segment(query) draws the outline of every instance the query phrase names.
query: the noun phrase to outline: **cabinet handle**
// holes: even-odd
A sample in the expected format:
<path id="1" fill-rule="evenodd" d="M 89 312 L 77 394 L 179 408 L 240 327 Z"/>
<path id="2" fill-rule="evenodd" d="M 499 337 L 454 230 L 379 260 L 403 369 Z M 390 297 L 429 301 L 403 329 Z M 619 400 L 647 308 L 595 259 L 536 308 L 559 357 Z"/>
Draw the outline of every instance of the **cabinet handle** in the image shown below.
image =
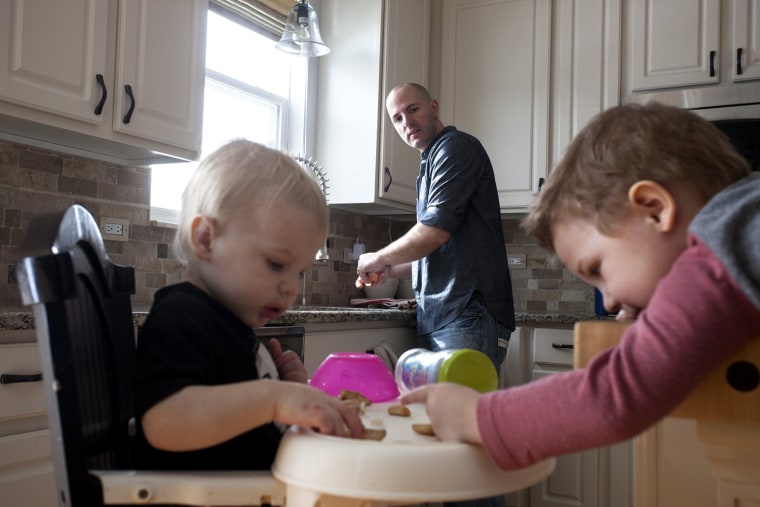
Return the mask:
<path id="1" fill-rule="evenodd" d="M 384 172 L 387 178 L 387 182 L 385 186 L 382 188 L 384 188 L 384 192 L 388 192 L 393 180 L 391 173 L 388 167 L 384 167 Z"/>
<path id="2" fill-rule="evenodd" d="M 710 50 L 710 72 L 709 76 L 714 78 L 716 74 L 715 69 L 715 64 L 714 66 L 715 61 L 716 51 L 712 50 L 711 52 Z"/>
<path id="3" fill-rule="evenodd" d="M 737 53 L 736 58 L 737 64 L 736 71 L 737 75 L 742 75 L 743 71 L 742 66 L 742 60 L 743 48 L 737 48 Z"/>
<path id="4" fill-rule="evenodd" d="M 572 344 L 552 343 L 552 348 L 557 349 L 569 350 L 573 350 L 574 349 L 574 345 Z"/>
<path id="5" fill-rule="evenodd" d="M 26 375 L 20 374 L 0 374 L 0 384 L 5 385 L 5 384 L 24 383 L 42 381 L 42 374 L 30 374 Z"/>
<path id="6" fill-rule="evenodd" d="M 540 192 L 545 182 L 545 178 L 541 177 L 539 178 L 538 191 L 539 192 Z"/>
<path id="7" fill-rule="evenodd" d="M 123 118 L 123 124 L 129 124 L 135 107 L 135 100 L 133 92 L 131 85 L 125 85 L 125 91 L 130 99 L 130 106 L 127 112 Z"/>
<path id="8" fill-rule="evenodd" d="M 100 100 L 96 106 L 94 110 L 94 115 L 101 115 L 105 103 L 107 98 L 107 88 L 105 84 L 104 78 L 102 74 L 96 74 L 96 80 L 101 89 L 101 96 Z"/>

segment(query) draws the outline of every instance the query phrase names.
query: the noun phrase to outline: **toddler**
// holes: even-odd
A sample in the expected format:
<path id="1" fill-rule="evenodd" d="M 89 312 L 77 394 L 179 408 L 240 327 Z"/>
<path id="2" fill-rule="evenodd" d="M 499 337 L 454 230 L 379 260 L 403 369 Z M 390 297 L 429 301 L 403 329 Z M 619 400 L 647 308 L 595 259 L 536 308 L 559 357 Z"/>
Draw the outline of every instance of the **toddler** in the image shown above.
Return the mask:
<path id="1" fill-rule="evenodd" d="M 145 469 L 270 469 L 281 438 L 283 423 L 312 427 L 325 434 L 360 437 L 364 427 L 356 413 L 340 401 L 306 385 L 306 369 L 294 352 L 284 351 L 275 339 L 267 345 L 257 340 L 253 329 L 283 314 L 296 300 L 304 271 L 310 267 L 327 234 L 328 208 L 317 182 L 298 164 L 285 154 L 248 141 L 235 140 L 222 147 L 201 162 L 184 192 L 175 243 L 176 254 L 185 267 L 182 282 L 159 290 L 138 339 L 137 385 L 136 392 L 139 439 L 138 465 Z"/>

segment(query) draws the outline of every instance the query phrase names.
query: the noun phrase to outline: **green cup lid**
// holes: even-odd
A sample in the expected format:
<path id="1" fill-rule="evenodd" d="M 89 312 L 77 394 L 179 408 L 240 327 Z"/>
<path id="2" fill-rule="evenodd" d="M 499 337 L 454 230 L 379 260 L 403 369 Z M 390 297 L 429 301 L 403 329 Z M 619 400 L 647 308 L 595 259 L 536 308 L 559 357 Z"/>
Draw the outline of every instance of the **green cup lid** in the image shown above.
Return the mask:
<path id="1" fill-rule="evenodd" d="M 438 378 L 438 382 L 451 382 L 466 386 L 476 390 L 481 393 L 496 390 L 498 386 L 498 375 L 492 361 L 482 352 L 472 349 L 461 349 L 454 352 L 441 365 Z"/>

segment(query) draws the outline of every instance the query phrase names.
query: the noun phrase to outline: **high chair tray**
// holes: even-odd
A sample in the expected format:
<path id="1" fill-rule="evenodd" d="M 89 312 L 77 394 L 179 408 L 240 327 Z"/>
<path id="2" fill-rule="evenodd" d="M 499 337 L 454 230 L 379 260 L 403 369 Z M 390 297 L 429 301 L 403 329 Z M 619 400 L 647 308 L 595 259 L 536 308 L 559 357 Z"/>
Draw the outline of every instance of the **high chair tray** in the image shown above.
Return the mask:
<path id="1" fill-rule="evenodd" d="M 442 442 L 435 437 L 415 433 L 411 424 L 429 423 L 423 404 L 408 405 L 412 415 L 408 417 L 388 415 L 388 407 L 399 402 L 375 403 L 366 408 L 362 418 L 366 428 L 385 429 L 386 437 L 380 441 L 351 439 L 322 435 L 306 428 L 294 427 L 286 432 L 272 469 L 274 476 L 288 486 L 335 496 L 400 503 L 413 502 L 461 500 L 499 495 L 527 487 L 543 480 L 555 469 L 555 459 L 551 458 L 521 470 L 507 471 L 499 469 L 480 446 L 456 442 Z"/>

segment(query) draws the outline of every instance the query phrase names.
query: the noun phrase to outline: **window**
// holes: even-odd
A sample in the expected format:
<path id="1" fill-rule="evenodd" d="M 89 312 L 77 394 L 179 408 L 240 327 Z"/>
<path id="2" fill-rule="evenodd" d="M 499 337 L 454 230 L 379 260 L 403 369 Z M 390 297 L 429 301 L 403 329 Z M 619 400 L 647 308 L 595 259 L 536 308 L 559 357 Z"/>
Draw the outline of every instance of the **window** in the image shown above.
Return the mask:
<path id="1" fill-rule="evenodd" d="M 202 151 L 201 159 L 229 140 L 237 138 L 245 138 L 276 148 L 293 152 L 304 152 L 308 58 L 289 55 L 276 50 L 274 40 L 213 11 L 209 11 L 208 15 Z M 152 165 L 151 198 L 151 220 L 166 223 L 176 223 L 182 192 L 198 162 Z"/>

